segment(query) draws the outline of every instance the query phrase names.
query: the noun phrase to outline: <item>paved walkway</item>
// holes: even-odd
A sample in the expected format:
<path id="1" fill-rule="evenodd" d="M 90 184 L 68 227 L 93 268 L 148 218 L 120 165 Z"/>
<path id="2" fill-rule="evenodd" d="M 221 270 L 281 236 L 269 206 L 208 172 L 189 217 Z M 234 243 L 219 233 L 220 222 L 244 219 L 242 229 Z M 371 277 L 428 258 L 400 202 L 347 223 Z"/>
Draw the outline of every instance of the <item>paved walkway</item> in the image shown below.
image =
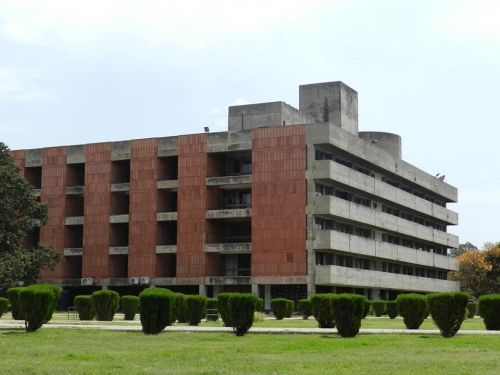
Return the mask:
<path id="1" fill-rule="evenodd" d="M 60 323 L 50 323 L 44 325 L 43 328 L 83 329 L 94 329 L 114 331 L 141 331 L 141 325 L 121 325 L 99 324 L 82 324 Z M 337 329 L 307 328 L 286 328 L 264 327 L 252 327 L 248 332 L 266 334 L 272 333 L 277 334 L 333 334 L 337 333 Z M 439 330 L 417 330 L 395 329 L 360 329 L 360 334 L 398 334 L 439 335 Z M 165 332 L 232 332 L 232 328 L 226 327 L 178 326 L 177 325 L 166 327 Z M 0 329 L 25 329 L 24 322 L 18 321 L 5 321 L 0 321 Z M 500 335 L 500 331 L 472 330 L 462 330 L 457 333 L 460 335 Z"/>

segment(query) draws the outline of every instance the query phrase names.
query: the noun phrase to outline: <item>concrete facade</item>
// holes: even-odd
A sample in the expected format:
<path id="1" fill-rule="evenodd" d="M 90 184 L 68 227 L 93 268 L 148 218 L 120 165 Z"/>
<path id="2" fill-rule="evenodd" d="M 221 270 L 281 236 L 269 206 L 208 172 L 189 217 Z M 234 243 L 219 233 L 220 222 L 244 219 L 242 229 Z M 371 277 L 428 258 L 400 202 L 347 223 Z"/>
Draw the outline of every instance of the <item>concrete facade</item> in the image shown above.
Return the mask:
<path id="1" fill-rule="evenodd" d="M 244 291 L 258 293 L 269 307 L 269 299 L 281 296 L 297 300 L 317 292 L 357 292 L 373 299 L 392 299 L 401 291 L 458 290 L 458 283 L 446 279 L 448 272 L 457 270 L 457 261 L 447 251 L 458 246 L 458 238 L 447 232 L 447 226 L 458 224 L 458 215 L 445 206 L 457 200 L 457 189 L 402 160 L 401 138 L 397 135 L 379 132 L 358 132 L 357 93 L 340 81 L 300 86 L 300 110 L 280 102 L 229 107 L 229 131 L 116 142 L 12 151 L 23 176 L 33 185 L 34 194 L 49 207 L 49 220 L 31 240 L 56 247 L 64 259 L 53 272 L 43 272 L 40 277 L 43 281 L 58 283 L 69 289 L 113 288 L 133 293 L 148 285 L 164 286 L 185 293 L 204 293 L 211 296 L 223 291 Z"/>

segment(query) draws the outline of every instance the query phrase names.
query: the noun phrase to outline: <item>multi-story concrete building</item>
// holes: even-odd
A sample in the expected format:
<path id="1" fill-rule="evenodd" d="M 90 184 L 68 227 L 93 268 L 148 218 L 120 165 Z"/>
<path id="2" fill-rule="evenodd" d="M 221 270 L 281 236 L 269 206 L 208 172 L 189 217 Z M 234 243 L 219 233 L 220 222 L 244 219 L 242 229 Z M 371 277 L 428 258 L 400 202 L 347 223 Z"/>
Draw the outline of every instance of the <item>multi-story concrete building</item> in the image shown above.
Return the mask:
<path id="1" fill-rule="evenodd" d="M 457 200 L 457 189 L 402 160 L 400 136 L 394 134 L 375 132 L 358 132 L 357 93 L 340 81 L 300 86 L 300 106 L 296 109 L 283 102 L 275 102 L 229 107 L 229 132 L 207 133 L 170 137 L 13 151 L 13 155 L 36 194 L 49 207 L 49 221 L 26 240 L 54 246 L 65 258 L 53 272 L 43 272 L 41 279 L 57 283 L 74 292 L 104 287 L 133 292 L 147 285 L 164 286 L 181 292 L 214 294 L 230 290 L 256 292 L 267 301 L 279 295 L 296 299 L 318 292 L 348 290 L 366 294 L 370 298 L 392 298 L 400 291 L 437 291 L 458 290 L 458 284 L 447 279 L 448 272 L 457 269 L 457 261 L 446 253 L 459 245 L 457 237 L 447 232 L 447 226 L 457 224 L 457 214 L 446 208 L 446 204 Z"/>

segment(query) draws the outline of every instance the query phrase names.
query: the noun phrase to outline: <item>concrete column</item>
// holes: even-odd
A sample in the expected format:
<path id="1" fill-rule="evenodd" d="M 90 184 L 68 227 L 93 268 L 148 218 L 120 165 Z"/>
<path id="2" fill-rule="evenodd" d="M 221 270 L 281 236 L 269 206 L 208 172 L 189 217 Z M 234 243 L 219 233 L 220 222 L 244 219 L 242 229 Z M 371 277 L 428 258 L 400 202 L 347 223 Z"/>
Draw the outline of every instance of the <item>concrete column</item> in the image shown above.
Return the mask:
<path id="1" fill-rule="evenodd" d="M 251 284 L 251 293 L 252 293 L 258 296 L 258 284 Z"/>
<path id="2" fill-rule="evenodd" d="M 264 288 L 264 309 L 266 310 L 270 310 L 271 308 L 270 302 L 271 298 L 271 289 L 270 285 L 265 285 Z"/>
<path id="3" fill-rule="evenodd" d="M 380 300 L 380 289 L 372 289 L 372 299 L 373 301 Z"/>
<path id="4" fill-rule="evenodd" d="M 220 292 L 221 294 L 221 289 L 219 285 L 214 285 L 213 287 L 213 291 L 215 298 Z"/>
<path id="5" fill-rule="evenodd" d="M 199 294 L 205 296 L 206 296 L 206 285 L 204 284 L 200 284 L 199 287 Z"/>

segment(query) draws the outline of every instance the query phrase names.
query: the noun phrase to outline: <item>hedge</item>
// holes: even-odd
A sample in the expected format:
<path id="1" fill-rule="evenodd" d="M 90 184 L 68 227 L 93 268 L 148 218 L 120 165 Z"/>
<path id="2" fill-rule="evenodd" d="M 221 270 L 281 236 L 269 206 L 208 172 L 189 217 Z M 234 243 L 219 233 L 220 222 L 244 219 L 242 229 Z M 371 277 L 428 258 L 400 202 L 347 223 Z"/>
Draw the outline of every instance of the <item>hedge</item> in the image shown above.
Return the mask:
<path id="1" fill-rule="evenodd" d="M 277 320 L 282 320 L 286 317 L 288 317 L 290 306 L 289 302 L 290 300 L 283 298 L 275 298 L 271 300 L 271 309 L 274 315 Z"/>
<path id="2" fill-rule="evenodd" d="M 255 310 L 257 312 L 263 312 L 264 306 L 264 300 L 261 298 L 257 298 Z"/>
<path id="3" fill-rule="evenodd" d="M 397 302 L 395 301 L 387 301 L 386 304 L 386 312 L 390 319 L 395 319 L 398 315 Z"/>
<path id="4" fill-rule="evenodd" d="M 363 319 L 366 318 L 369 313 L 371 309 L 372 303 L 370 300 L 365 300 L 363 308 Z"/>
<path id="5" fill-rule="evenodd" d="M 140 319 L 143 332 L 148 335 L 152 335 L 160 333 L 167 326 L 171 325 L 175 320 L 174 312 L 175 294 L 169 290 L 164 288 L 146 288 L 139 294 L 140 306 Z"/>
<path id="6" fill-rule="evenodd" d="M 93 306 L 92 299 L 92 295 L 77 295 L 74 300 L 75 307 L 78 313 L 80 320 L 93 320 L 95 316 L 95 310 Z"/>
<path id="7" fill-rule="evenodd" d="M 188 295 L 186 297 L 187 315 L 188 321 L 190 325 L 197 326 L 206 315 L 206 308 L 207 298 L 203 296 L 199 295 Z"/>
<path id="8" fill-rule="evenodd" d="M 316 294 L 311 297 L 312 313 L 315 318 L 318 322 L 319 328 L 335 328 L 335 323 L 334 308 L 332 304 L 332 299 L 336 295 L 332 294 Z"/>
<path id="9" fill-rule="evenodd" d="M 353 337 L 357 335 L 359 331 L 364 308 L 365 297 L 361 295 L 344 293 L 337 295 L 332 299 L 332 303 L 335 317 L 336 326 L 339 334 L 343 337 Z"/>
<path id="10" fill-rule="evenodd" d="M 308 319 L 312 314 L 312 308 L 311 301 L 308 299 L 302 299 L 298 301 L 298 308 L 304 320 Z"/>
<path id="11" fill-rule="evenodd" d="M 477 304 L 478 303 L 470 301 L 472 302 L 468 302 L 466 310 L 467 310 L 467 318 L 474 318 L 475 314 L 476 316 L 477 308 Z"/>
<path id="12" fill-rule="evenodd" d="M 493 294 L 489 295 L 484 295 L 479 298 L 478 307 L 479 314 L 483 319 L 483 321 L 487 330 L 500 330 L 500 294 Z"/>
<path id="13" fill-rule="evenodd" d="M 12 287 L 14 288 L 9 288 L 7 291 L 7 297 L 10 303 L 12 316 L 14 320 L 24 320 L 23 314 L 22 314 L 18 300 L 19 292 L 25 288 L 22 287 Z"/>
<path id="14" fill-rule="evenodd" d="M 229 298 L 235 293 L 219 293 L 217 296 L 219 313 L 224 323 L 224 326 L 228 327 L 232 327 L 230 312 L 229 303 Z"/>
<path id="15" fill-rule="evenodd" d="M 50 321 L 55 310 L 58 302 L 61 295 L 61 289 L 59 286 L 52 284 L 35 284 L 27 287 L 29 288 L 34 287 L 38 288 L 42 288 L 47 290 L 51 292 L 53 294 L 54 298 L 52 301 L 50 306 L 44 319 L 44 323 L 46 323 Z"/>
<path id="16" fill-rule="evenodd" d="M 51 310 L 56 297 L 53 291 L 48 288 L 33 285 L 33 286 L 22 288 L 18 294 L 18 305 L 24 316 L 26 332 L 33 332 L 37 330 L 42 326 L 49 315 L 51 315 Z"/>
<path id="17" fill-rule="evenodd" d="M 125 295 L 120 298 L 120 303 L 121 309 L 124 314 L 124 320 L 134 320 L 134 319 L 139 307 L 139 299 L 137 296 L 131 295 Z"/>
<path id="18" fill-rule="evenodd" d="M 254 294 L 238 293 L 234 293 L 230 295 L 228 303 L 229 307 L 229 312 L 231 319 L 233 330 L 237 336 L 242 336 L 250 329 L 253 324 L 255 307 L 256 307 L 257 298 Z"/>
<path id="19" fill-rule="evenodd" d="M 0 317 L 7 311 L 9 303 L 9 300 L 6 298 L 0 297 Z"/>
<path id="20" fill-rule="evenodd" d="M 218 312 L 217 305 L 218 307 L 218 302 L 217 298 L 207 298 L 206 309 L 206 317 L 207 321 L 217 321 L 218 319 Z"/>
<path id="21" fill-rule="evenodd" d="M 186 323 L 187 321 L 187 312 L 186 299 L 186 295 L 185 295 L 181 293 L 175 293 L 174 298 L 175 301 L 174 306 L 174 311 L 175 319 L 180 323 Z"/>
<path id="22" fill-rule="evenodd" d="M 286 317 L 288 318 L 292 317 L 293 311 L 294 311 L 294 307 L 295 305 L 293 300 L 291 300 L 287 299 L 286 306 Z"/>
<path id="23" fill-rule="evenodd" d="M 439 329 L 442 336 L 446 338 L 453 337 L 458 331 L 465 317 L 467 302 L 468 304 L 469 296 L 465 293 L 459 293 L 450 292 L 446 293 L 434 293 L 427 295 L 427 303 L 431 317 Z"/>
<path id="24" fill-rule="evenodd" d="M 420 294 L 401 294 L 396 298 L 398 312 L 403 318 L 404 323 L 407 329 L 418 329 L 427 315 L 428 314 L 428 310 L 425 296 Z"/>
<path id="25" fill-rule="evenodd" d="M 115 313 L 118 310 L 120 298 L 119 294 L 117 292 L 110 290 L 100 290 L 92 293 L 92 303 L 96 312 L 96 319 L 99 321 L 112 321 Z"/>
<path id="26" fill-rule="evenodd" d="M 384 315 L 386 308 L 386 302 L 381 300 L 376 300 L 378 301 L 372 301 L 371 303 L 374 313 L 374 314 L 376 317 L 380 317 L 383 315 Z"/>

